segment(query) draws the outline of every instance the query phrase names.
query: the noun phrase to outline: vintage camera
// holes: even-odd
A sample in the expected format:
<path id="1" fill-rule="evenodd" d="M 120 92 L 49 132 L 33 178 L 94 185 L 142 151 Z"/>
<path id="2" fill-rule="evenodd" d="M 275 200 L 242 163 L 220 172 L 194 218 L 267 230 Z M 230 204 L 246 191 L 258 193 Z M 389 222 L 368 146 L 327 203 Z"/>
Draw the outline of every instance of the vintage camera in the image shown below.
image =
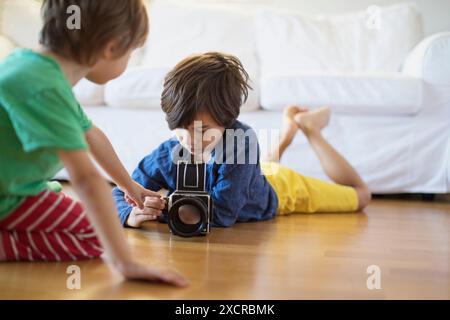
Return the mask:
<path id="1" fill-rule="evenodd" d="M 169 227 L 172 233 L 184 237 L 191 237 L 205 235 L 210 232 L 210 225 L 213 205 L 211 197 L 206 191 L 206 165 L 203 163 L 189 163 L 185 161 L 179 161 L 177 164 L 177 180 L 176 191 L 167 198 L 168 220 Z"/>

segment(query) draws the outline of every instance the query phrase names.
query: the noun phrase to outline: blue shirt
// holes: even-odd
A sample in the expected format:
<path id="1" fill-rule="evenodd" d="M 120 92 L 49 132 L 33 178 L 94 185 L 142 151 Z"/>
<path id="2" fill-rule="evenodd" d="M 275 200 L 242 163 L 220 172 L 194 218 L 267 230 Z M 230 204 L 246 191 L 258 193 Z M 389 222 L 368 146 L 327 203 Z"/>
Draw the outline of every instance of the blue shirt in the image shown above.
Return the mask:
<path id="1" fill-rule="evenodd" d="M 249 126 L 237 121 L 223 134 L 221 146 L 213 151 L 211 159 L 206 165 L 206 190 L 213 199 L 213 209 L 212 226 L 221 227 L 228 227 L 233 225 L 237 222 L 258 221 L 274 218 L 278 205 L 278 199 L 275 192 L 261 171 L 259 149 L 259 145 L 254 131 Z M 155 191 L 162 189 L 167 189 L 171 195 L 176 189 L 176 164 L 173 160 L 175 152 L 187 153 L 176 138 L 172 138 L 163 143 L 154 151 L 143 159 L 133 173 L 132 178 L 146 188 Z M 115 187 L 113 194 L 121 221 L 124 226 L 132 208 L 125 200 L 123 192 Z M 246 133 L 243 139 L 236 138 L 232 133 L 240 131 Z M 163 220 L 167 220 L 167 212 L 163 212 Z"/>

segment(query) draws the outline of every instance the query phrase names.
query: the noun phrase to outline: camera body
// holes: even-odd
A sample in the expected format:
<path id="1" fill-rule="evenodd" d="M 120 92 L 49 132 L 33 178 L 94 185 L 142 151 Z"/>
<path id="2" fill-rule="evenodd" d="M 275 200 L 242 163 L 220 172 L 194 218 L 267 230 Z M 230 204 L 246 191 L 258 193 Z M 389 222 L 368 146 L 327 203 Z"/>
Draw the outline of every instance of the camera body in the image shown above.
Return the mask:
<path id="1" fill-rule="evenodd" d="M 211 197 L 206 191 L 206 165 L 203 163 L 189 163 L 186 161 L 179 161 L 177 164 L 177 178 L 176 191 L 167 198 L 168 220 L 168 224 L 171 231 L 174 235 L 185 237 L 202 236 L 207 235 L 210 231 L 210 225 L 213 212 L 213 203 Z"/>

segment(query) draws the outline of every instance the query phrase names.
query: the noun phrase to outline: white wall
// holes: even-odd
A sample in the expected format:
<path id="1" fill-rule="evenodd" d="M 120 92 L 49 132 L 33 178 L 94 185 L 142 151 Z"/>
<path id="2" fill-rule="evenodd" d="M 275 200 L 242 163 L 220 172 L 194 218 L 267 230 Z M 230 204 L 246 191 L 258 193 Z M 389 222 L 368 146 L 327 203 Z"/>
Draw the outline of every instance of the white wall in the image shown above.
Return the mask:
<path id="1" fill-rule="evenodd" d="M 202 2 L 207 3 L 223 3 L 266 4 L 280 8 L 288 9 L 293 9 L 307 13 L 317 14 L 340 13 L 344 13 L 350 11 L 363 10 L 372 5 L 389 5 L 401 2 L 410 2 L 415 3 L 419 10 L 423 15 L 425 27 L 425 31 L 427 35 L 437 32 L 444 31 L 450 31 L 450 0 L 176 0 L 180 2 L 193 2 L 198 3 Z M 5 0 L 0 0 L 0 10 L 1 8 L 1 3 Z M 166 1 L 175 1 L 173 0 L 163 0 Z"/>
<path id="2" fill-rule="evenodd" d="M 450 0 L 177 0 L 178 2 L 213 3 L 232 3 L 247 4 L 251 5 L 256 4 L 265 4 L 284 9 L 294 9 L 305 13 L 320 14 L 325 14 L 344 13 L 350 11 L 355 11 L 364 10 L 373 5 L 377 5 L 382 6 L 394 4 L 401 2 L 410 2 L 416 4 L 424 19 L 425 31 L 427 35 L 437 32 L 444 31 L 450 31 Z M 173 0 L 163 0 L 166 1 L 175 1 Z"/>
<path id="3" fill-rule="evenodd" d="M 279 6 L 294 7 L 305 10 L 310 13 L 341 13 L 353 10 L 363 10 L 372 5 L 388 5 L 397 3 L 402 1 L 394 0 L 278 0 L 274 1 L 270 0 L 266 0 Z M 416 5 L 423 16 L 426 34 L 429 34 L 442 31 L 450 31 L 450 0 L 411 0 L 407 1 L 416 4 Z"/>

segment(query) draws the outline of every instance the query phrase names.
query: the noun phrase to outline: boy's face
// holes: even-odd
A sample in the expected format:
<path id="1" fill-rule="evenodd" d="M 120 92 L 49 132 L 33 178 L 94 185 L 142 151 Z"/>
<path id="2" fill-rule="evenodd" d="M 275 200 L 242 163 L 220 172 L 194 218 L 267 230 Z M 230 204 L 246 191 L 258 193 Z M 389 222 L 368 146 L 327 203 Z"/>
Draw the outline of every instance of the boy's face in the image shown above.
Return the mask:
<path id="1" fill-rule="evenodd" d="M 91 70 L 86 77 L 89 80 L 97 84 L 104 84 L 120 76 L 126 69 L 132 53 L 135 49 L 129 49 L 126 53 L 119 57 L 114 54 L 114 48 L 109 48 L 107 47 L 101 58 L 98 61 Z"/>
<path id="2" fill-rule="evenodd" d="M 206 160 L 215 146 L 219 143 L 222 138 L 225 128 L 217 123 L 208 112 L 198 112 L 193 123 L 185 128 L 179 128 L 174 131 L 181 145 L 191 153 L 196 156 L 203 156 L 202 160 Z"/>

